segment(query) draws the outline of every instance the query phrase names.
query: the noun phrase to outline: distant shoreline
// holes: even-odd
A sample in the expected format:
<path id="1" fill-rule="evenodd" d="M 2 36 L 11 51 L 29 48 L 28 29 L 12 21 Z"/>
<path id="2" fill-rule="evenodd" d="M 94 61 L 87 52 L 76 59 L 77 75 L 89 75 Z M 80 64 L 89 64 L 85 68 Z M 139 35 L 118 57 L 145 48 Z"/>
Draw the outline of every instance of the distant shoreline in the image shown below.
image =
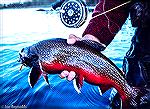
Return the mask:
<path id="1" fill-rule="evenodd" d="M 24 3 L 19 3 L 5 4 L 0 4 L 0 9 L 17 9 L 21 8 L 19 9 L 26 8 L 30 8 L 43 7 L 50 7 L 52 3 L 46 4 L 39 4 L 41 3 L 37 4 L 38 3 L 34 4 L 36 3 L 26 2 Z"/>
<path id="2" fill-rule="evenodd" d="M 26 8 L 31 8 L 44 7 L 51 7 L 51 5 L 55 2 L 49 2 L 51 1 L 47 2 L 29 2 L 19 3 L 21 2 L 16 3 L 4 4 L 0 4 L 0 9 L 18 9 L 21 8 L 19 9 Z M 91 7 L 95 6 L 95 5 L 87 3 L 88 8 L 89 7 Z"/>
<path id="3" fill-rule="evenodd" d="M 6 7 L 2 8 L 4 7 L 1 8 L 0 6 L 0 10 L 4 10 L 7 9 L 5 10 L 10 9 L 19 9 L 32 8 L 47 8 L 52 6 L 50 5 L 41 5 L 37 6 L 33 6 L 23 7 L 9 7 L 5 8 Z"/>

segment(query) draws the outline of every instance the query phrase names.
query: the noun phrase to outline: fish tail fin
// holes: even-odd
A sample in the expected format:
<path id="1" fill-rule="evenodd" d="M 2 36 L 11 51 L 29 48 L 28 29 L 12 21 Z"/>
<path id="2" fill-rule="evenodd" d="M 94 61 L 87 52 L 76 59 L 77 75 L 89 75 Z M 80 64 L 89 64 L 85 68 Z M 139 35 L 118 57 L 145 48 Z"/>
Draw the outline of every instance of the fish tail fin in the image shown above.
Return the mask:
<path id="1" fill-rule="evenodd" d="M 30 72 L 29 74 L 28 81 L 31 87 L 33 88 L 35 84 L 36 84 L 40 77 L 42 73 L 41 69 L 38 67 L 33 67 Z"/>
<path id="2" fill-rule="evenodd" d="M 131 95 L 131 99 L 130 97 L 129 102 L 131 109 L 136 108 L 138 108 L 140 105 L 141 101 L 141 97 L 145 95 L 147 93 L 148 93 L 147 89 L 143 88 L 141 88 L 133 87 L 132 90 Z M 130 108 L 129 107 L 129 109 L 130 109 Z"/>

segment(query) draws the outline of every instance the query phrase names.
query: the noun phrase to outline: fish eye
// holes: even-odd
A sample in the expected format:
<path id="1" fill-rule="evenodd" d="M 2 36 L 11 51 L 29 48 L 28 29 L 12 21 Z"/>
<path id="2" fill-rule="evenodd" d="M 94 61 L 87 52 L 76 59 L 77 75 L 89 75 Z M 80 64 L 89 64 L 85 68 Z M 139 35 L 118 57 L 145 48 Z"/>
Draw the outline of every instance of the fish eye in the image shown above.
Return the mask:
<path id="1" fill-rule="evenodd" d="M 39 57 L 38 56 L 38 55 L 35 54 L 31 56 L 32 60 L 36 61 L 36 59 L 37 61 Z"/>

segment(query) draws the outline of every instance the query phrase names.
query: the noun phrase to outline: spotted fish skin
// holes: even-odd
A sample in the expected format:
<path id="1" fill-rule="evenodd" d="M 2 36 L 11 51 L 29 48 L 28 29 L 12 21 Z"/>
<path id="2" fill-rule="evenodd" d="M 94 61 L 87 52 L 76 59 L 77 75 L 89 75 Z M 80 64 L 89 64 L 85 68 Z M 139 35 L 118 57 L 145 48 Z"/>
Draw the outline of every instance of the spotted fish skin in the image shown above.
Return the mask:
<path id="1" fill-rule="evenodd" d="M 122 100 L 122 104 L 124 109 L 128 109 L 131 107 L 137 107 L 139 101 L 138 97 L 141 93 L 139 89 L 129 86 L 126 80 L 125 80 L 123 72 L 110 60 L 99 51 L 101 47 L 97 47 L 97 43 L 93 42 L 96 46 L 90 46 L 89 42 L 87 41 L 77 41 L 75 44 L 71 45 L 67 44 L 67 40 L 65 39 L 51 39 L 47 40 L 41 41 L 31 46 L 22 49 L 20 53 L 20 59 L 21 63 L 25 65 L 30 67 L 31 69 L 29 76 L 29 82 L 32 88 L 35 85 L 41 75 L 43 75 L 45 80 L 49 83 L 48 80 L 47 74 L 59 74 L 62 70 L 75 71 L 76 73 L 76 85 L 80 90 L 83 84 L 83 80 L 93 85 L 101 86 L 105 86 L 109 87 L 107 89 L 114 87 L 118 91 L 120 95 Z"/>

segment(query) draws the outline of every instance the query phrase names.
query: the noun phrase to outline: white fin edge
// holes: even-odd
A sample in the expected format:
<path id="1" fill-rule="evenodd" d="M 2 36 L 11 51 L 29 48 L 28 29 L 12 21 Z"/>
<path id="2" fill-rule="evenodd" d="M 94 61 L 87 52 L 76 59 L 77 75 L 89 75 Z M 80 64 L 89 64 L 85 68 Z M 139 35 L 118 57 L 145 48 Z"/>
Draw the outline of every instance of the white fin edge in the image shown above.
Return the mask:
<path id="1" fill-rule="evenodd" d="M 102 97 L 102 92 L 99 86 L 98 88 L 99 93 Z"/>
<path id="2" fill-rule="evenodd" d="M 77 92 L 79 95 L 81 93 L 80 88 L 79 90 L 76 83 L 76 79 L 73 79 L 73 84 L 74 88 Z"/>
<path id="3" fill-rule="evenodd" d="M 30 75 L 32 68 L 31 68 L 29 73 L 28 76 L 28 82 L 30 87 L 32 88 L 31 84 L 30 83 Z"/>

